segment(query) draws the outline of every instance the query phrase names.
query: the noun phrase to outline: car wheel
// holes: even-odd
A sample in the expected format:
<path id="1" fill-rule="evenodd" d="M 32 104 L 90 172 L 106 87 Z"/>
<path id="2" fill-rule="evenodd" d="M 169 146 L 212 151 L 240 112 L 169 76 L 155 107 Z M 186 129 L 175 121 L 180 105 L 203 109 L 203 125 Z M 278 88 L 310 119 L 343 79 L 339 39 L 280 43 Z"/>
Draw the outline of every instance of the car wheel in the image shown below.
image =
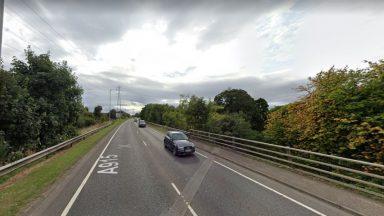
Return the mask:
<path id="1" fill-rule="evenodd" d="M 177 150 L 175 146 L 173 149 L 173 155 L 176 156 L 177 156 Z"/>
<path id="2" fill-rule="evenodd" d="M 164 148 L 167 148 L 167 146 L 165 142 L 164 143 Z"/>

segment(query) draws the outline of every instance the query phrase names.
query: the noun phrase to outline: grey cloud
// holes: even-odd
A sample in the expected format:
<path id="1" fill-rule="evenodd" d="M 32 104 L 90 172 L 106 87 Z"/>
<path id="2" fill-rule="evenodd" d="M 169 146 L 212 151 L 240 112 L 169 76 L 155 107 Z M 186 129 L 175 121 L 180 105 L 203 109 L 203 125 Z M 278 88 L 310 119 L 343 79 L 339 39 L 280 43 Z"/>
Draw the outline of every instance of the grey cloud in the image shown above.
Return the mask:
<path id="1" fill-rule="evenodd" d="M 303 94 L 294 90 L 300 85 L 307 83 L 307 80 L 297 80 L 286 82 L 282 82 L 277 78 L 260 79 L 253 77 L 248 77 L 233 79 L 213 79 L 208 81 L 197 83 L 186 83 L 170 85 L 146 78 L 139 77 L 128 75 L 122 76 L 121 79 L 112 79 L 102 74 L 95 75 L 84 75 L 79 78 L 80 85 L 85 89 L 84 102 L 87 106 L 92 107 L 98 104 L 108 108 L 109 102 L 109 89 L 113 89 L 112 104 L 116 104 L 116 87 L 121 85 L 121 96 L 124 104 L 129 104 L 144 105 L 148 103 L 163 103 L 162 99 L 171 102 L 179 99 L 180 94 L 202 96 L 208 99 L 212 99 L 220 92 L 229 88 L 240 88 L 245 90 L 256 99 L 261 97 L 267 100 L 270 105 L 279 105 L 288 103 L 299 99 Z M 132 83 L 123 82 L 124 78 L 129 78 L 137 80 Z M 93 82 L 94 79 L 98 82 Z"/>
<path id="2" fill-rule="evenodd" d="M 178 77 L 182 77 L 187 75 L 191 72 L 195 70 L 197 68 L 194 66 L 190 66 L 188 67 L 183 71 L 182 72 L 178 71 L 173 72 L 169 73 L 164 73 L 164 76 L 172 78 Z"/>
<path id="3" fill-rule="evenodd" d="M 168 25 L 167 31 L 165 34 L 172 43 L 177 32 L 186 28 L 203 25 L 214 21 L 202 35 L 198 47 L 207 48 L 212 44 L 224 42 L 233 37 L 247 23 L 252 21 L 251 17 L 258 16 L 263 11 L 269 10 L 285 1 L 264 1 L 242 0 L 238 1 L 226 0 L 199 0 L 195 1 L 183 0 L 166 0 L 158 1 L 154 0 L 142 1 L 129 0 L 129 1 L 118 0 L 114 1 L 97 1 L 85 0 L 81 1 L 71 0 L 63 1 L 42 0 L 38 1 L 26 1 L 32 7 L 56 29 L 63 37 L 75 43 L 84 52 L 91 58 L 100 44 L 104 44 L 113 41 L 117 40 L 129 29 L 134 29 L 140 27 L 149 20 L 165 19 Z M 35 14 L 20 1 L 7 1 L 5 6 L 22 15 L 22 19 L 33 25 L 40 30 L 56 43 L 60 37 Z M 51 43 L 48 47 L 55 53 L 61 52 L 61 49 Z M 47 17 L 44 15 L 45 10 L 53 16 Z M 235 19 L 233 14 L 237 14 Z"/>
<path id="4" fill-rule="evenodd" d="M 207 26 L 206 30 L 201 33 L 197 48 L 206 49 L 212 45 L 232 40 L 244 28 L 251 23 L 258 17 L 275 8 L 291 2 L 287 0 L 268 1 L 264 0 L 178 0 L 148 0 L 144 1 L 130 0 L 116 0 L 112 1 L 96 0 L 37 0 L 35 1 L 25 1 L 30 5 L 43 17 L 64 37 L 75 44 L 92 59 L 99 45 L 119 39 L 127 30 L 140 27 L 149 19 L 165 19 L 168 25 L 167 31 L 165 34 L 170 42 L 174 41 L 174 37 L 178 32 L 187 28 L 198 26 Z M 5 6 L 15 12 L 22 19 L 46 35 L 49 39 L 36 32 L 37 37 L 33 45 L 45 51 L 50 49 L 53 54 L 60 57 L 66 54 L 57 44 L 61 38 L 36 16 L 21 0 L 16 1 L 6 1 Z M 343 1 L 316 1 L 296 1 L 294 9 L 299 10 L 319 8 L 325 9 L 344 10 L 374 9 L 378 10 L 382 9 L 383 1 L 377 0 L 371 0 L 362 2 L 357 0 Z M 44 12 L 49 12 L 52 16 L 46 17 Z"/>

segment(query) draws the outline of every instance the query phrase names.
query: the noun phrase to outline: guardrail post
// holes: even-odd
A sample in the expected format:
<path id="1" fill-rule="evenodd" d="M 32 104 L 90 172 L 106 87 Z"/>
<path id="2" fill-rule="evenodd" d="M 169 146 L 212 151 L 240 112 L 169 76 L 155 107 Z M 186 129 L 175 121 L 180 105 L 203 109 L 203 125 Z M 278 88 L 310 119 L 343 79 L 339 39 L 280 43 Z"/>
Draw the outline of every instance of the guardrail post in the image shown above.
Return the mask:
<path id="1" fill-rule="evenodd" d="M 211 135 L 212 134 L 208 133 L 208 139 L 211 143 Z"/>
<path id="2" fill-rule="evenodd" d="M 231 139 L 232 145 L 233 146 L 232 149 L 234 149 L 236 152 L 236 148 L 235 139 L 234 138 Z"/>
<path id="3" fill-rule="evenodd" d="M 291 149 L 287 149 L 286 152 L 288 155 L 291 155 Z M 292 158 L 288 156 L 287 159 L 287 160 L 292 161 Z"/>

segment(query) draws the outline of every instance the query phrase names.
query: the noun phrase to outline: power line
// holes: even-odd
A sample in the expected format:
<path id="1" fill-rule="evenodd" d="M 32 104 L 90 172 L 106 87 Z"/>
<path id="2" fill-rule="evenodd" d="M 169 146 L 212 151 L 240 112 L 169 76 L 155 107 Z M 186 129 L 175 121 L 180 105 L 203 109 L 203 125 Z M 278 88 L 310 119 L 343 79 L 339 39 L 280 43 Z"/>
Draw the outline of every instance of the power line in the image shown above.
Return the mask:
<path id="1" fill-rule="evenodd" d="M 17 51 L 18 51 L 20 50 L 8 44 L 2 44 L 9 48 L 13 49 Z"/>
<path id="2" fill-rule="evenodd" d="M 53 41 L 47 36 L 37 28 L 32 25 L 32 24 L 25 22 L 24 21 L 19 14 L 12 9 L 11 9 L 8 7 L 5 8 L 10 11 L 15 15 L 14 17 L 18 16 L 16 17 L 22 22 L 18 22 L 21 24 L 25 26 L 31 30 L 31 31 L 35 31 L 39 33 L 45 38 L 52 44 L 56 46 L 60 49 L 62 50 L 63 48 L 55 42 Z M 67 50 L 66 52 L 68 53 Z M 24 25 L 25 24 L 27 25 Z"/>
<path id="3" fill-rule="evenodd" d="M 54 32 L 65 40 L 67 40 L 54 28 L 53 27 L 53 26 L 48 23 L 43 17 L 39 15 L 39 13 L 35 10 L 28 4 L 23 0 L 20 0 L 33 12 L 45 23 L 51 28 Z"/>
<path id="4" fill-rule="evenodd" d="M 28 4 L 23 0 L 20 0 L 33 12 L 46 24 L 60 37 L 65 41 L 66 41 L 72 46 L 66 38 L 60 33 L 46 20 L 34 9 Z M 71 47 L 74 48 L 76 47 Z"/>
<path id="5" fill-rule="evenodd" d="M 121 113 L 121 101 L 120 92 L 121 88 L 119 85 L 117 88 L 118 93 L 117 97 L 118 95 L 117 100 L 117 106 L 120 106 L 120 109 L 119 109 Z"/>
<path id="6" fill-rule="evenodd" d="M 12 34 L 12 35 L 16 37 L 20 40 L 24 41 L 26 44 L 30 45 L 34 45 L 34 47 L 38 49 L 43 52 L 44 52 L 44 50 L 38 46 L 34 44 L 31 44 L 33 43 L 27 41 L 18 35 L 14 32 L 9 30 L 6 30 L 6 32 L 8 32 Z"/>

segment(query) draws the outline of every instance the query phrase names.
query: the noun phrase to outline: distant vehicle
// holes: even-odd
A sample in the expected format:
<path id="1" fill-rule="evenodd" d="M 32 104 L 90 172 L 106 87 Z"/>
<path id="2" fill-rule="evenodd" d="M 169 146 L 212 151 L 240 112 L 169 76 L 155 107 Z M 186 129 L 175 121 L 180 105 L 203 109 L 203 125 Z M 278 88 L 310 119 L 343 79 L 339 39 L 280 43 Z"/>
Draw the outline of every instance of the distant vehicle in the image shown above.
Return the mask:
<path id="1" fill-rule="evenodd" d="M 134 122 L 137 122 L 138 120 L 138 118 L 134 118 Z"/>
<path id="2" fill-rule="evenodd" d="M 146 127 L 146 124 L 144 120 L 139 120 L 138 126 L 141 127 Z"/>
<path id="3" fill-rule="evenodd" d="M 188 137 L 182 132 L 176 131 L 169 131 L 164 138 L 164 147 L 169 149 L 175 156 L 180 155 L 186 155 L 193 154 L 195 151 L 195 145 L 191 142 L 190 142 Z"/>

